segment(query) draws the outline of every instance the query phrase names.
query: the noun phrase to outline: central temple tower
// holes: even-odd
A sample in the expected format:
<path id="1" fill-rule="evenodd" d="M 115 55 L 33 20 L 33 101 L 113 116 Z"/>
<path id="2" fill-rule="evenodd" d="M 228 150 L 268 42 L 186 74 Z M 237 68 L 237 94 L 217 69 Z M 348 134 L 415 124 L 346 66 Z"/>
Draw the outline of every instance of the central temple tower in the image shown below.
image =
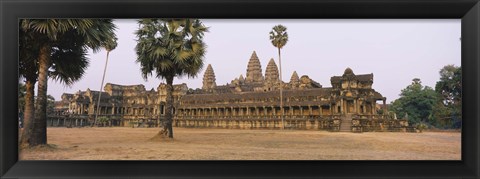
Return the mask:
<path id="1" fill-rule="evenodd" d="M 255 51 L 254 51 L 251 56 L 250 60 L 249 60 L 247 68 L 247 72 L 245 82 L 248 83 L 260 83 L 264 81 L 264 77 L 263 77 L 261 65 L 258 57 Z"/>

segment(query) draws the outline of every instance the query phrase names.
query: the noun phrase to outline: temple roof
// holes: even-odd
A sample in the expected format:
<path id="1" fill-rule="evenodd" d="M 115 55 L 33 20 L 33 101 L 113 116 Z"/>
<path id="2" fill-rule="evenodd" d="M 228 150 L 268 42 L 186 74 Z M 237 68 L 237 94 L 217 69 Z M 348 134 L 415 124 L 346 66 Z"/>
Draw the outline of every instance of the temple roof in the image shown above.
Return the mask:
<path id="1" fill-rule="evenodd" d="M 259 99 L 277 97 L 279 97 L 278 91 L 269 91 L 265 92 L 249 92 L 233 93 L 211 94 L 203 94 L 187 95 L 182 98 L 182 101 L 206 101 L 225 100 L 246 99 L 252 98 Z M 332 90 L 331 88 L 313 88 L 315 89 L 295 90 L 284 90 L 283 95 L 285 98 L 295 96 L 322 96 L 329 97 Z"/>
<path id="2" fill-rule="evenodd" d="M 355 75 L 356 79 L 361 82 L 368 82 L 373 81 L 373 74 L 362 74 L 360 75 Z M 343 77 L 341 76 L 334 76 L 332 77 L 331 78 L 331 83 L 340 83 L 340 82 Z"/>
<path id="3" fill-rule="evenodd" d="M 344 72 L 344 75 L 355 75 L 353 72 L 353 70 L 351 68 L 347 67 Z"/>
<path id="4" fill-rule="evenodd" d="M 143 84 L 133 85 L 122 85 L 110 83 L 107 83 L 104 87 L 104 89 L 110 88 L 120 90 L 130 90 L 145 91 L 145 86 Z"/>

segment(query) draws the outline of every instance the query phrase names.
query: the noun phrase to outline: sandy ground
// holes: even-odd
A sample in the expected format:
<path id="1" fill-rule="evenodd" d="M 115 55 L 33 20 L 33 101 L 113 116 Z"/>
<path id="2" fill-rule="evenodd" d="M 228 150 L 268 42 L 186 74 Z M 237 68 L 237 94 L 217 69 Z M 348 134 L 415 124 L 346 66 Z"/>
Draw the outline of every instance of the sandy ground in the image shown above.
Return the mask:
<path id="1" fill-rule="evenodd" d="M 208 129 L 174 128 L 175 140 L 149 140 L 160 130 L 156 128 L 48 128 L 48 143 L 53 145 L 20 150 L 20 160 L 461 160 L 461 132 L 453 132 L 394 133 L 390 132 L 351 133 L 319 131 L 285 130 L 252 130 L 230 129 Z"/>

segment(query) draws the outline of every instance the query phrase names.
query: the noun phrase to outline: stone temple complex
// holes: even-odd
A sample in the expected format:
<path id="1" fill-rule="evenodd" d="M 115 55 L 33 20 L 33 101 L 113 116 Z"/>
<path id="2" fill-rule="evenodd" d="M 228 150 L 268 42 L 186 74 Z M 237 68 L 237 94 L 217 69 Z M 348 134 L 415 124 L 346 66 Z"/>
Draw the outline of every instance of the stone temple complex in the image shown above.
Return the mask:
<path id="1" fill-rule="evenodd" d="M 213 66 L 209 64 L 203 76 L 203 85 L 201 89 L 189 89 L 186 84 L 180 84 L 174 85 L 174 126 L 179 127 L 244 128 L 269 128 L 274 129 L 282 127 L 281 109 L 284 109 L 285 128 L 321 130 L 362 132 L 367 131 L 400 131 L 408 130 L 408 124 L 406 120 L 396 119 L 388 111 L 385 104 L 386 98 L 372 88 L 373 80 L 373 74 L 355 74 L 352 69 L 348 68 L 339 76 L 330 77 L 331 87 L 324 87 L 306 75 L 300 76 L 295 71 L 288 82 L 280 82 L 277 64 L 272 58 L 268 63 L 264 74 L 262 70 L 262 64 L 254 51 L 248 63 L 245 77 L 241 74 L 229 83 L 222 85 L 217 85 Z M 99 117 L 106 117 L 112 126 L 151 127 L 158 126 L 165 113 L 166 85 L 161 83 L 157 89 L 146 90 L 143 85 L 120 85 L 107 83 L 101 96 L 100 108 L 96 108 L 100 91 L 89 90 L 79 91 L 74 94 L 63 94 L 61 101 L 56 101 L 55 114 L 51 114 L 48 123 L 52 126 L 81 126 L 91 124 L 98 109 Z M 280 106 L 279 88 L 283 87 L 283 106 Z"/>

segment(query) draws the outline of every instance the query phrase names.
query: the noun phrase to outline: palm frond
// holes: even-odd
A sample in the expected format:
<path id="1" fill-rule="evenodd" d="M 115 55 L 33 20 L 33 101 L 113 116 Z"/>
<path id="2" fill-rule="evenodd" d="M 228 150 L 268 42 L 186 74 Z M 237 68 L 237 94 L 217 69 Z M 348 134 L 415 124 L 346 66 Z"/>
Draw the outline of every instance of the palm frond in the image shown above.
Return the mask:
<path id="1" fill-rule="evenodd" d="M 208 29 L 197 19 L 143 19 L 138 21 L 139 27 L 137 31 L 135 32 L 137 37 L 137 45 L 135 49 L 137 54 L 137 63 L 140 63 L 142 74 L 146 74 L 149 69 L 148 76 L 155 72 L 157 78 L 164 78 L 174 76 L 185 76 L 194 77 L 200 70 L 203 66 L 203 58 L 205 51 L 205 45 L 202 41 L 203 35 Z"/>

